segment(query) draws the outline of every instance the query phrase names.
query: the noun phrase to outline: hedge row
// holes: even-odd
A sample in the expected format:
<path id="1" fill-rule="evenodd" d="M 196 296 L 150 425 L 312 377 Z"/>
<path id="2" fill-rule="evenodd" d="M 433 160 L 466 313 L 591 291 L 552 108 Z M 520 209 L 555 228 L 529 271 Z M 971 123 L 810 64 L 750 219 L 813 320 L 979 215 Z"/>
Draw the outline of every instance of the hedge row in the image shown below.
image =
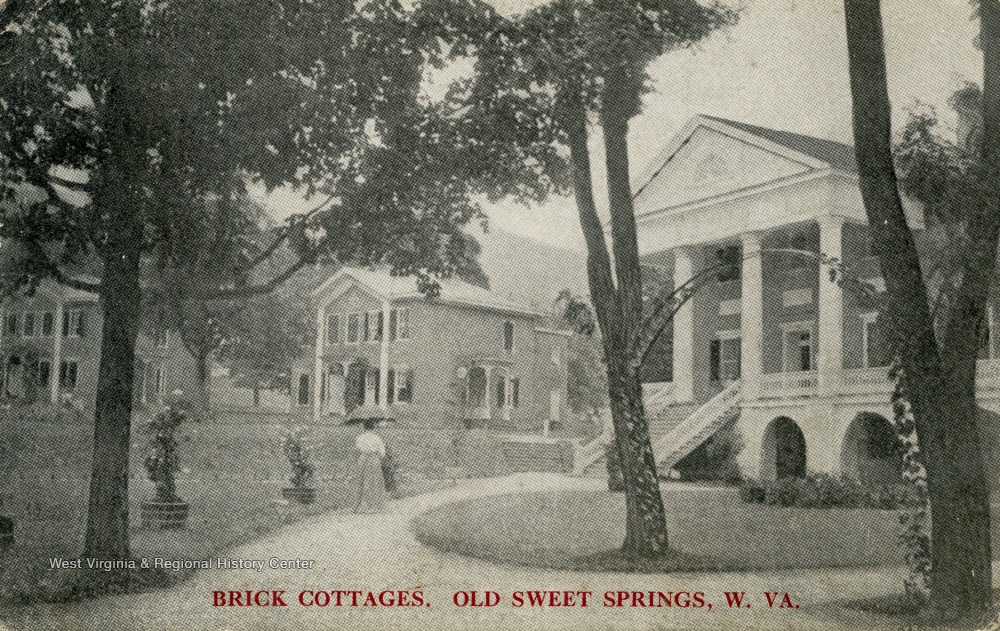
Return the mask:
<path id="1" fill-rule="evenodd" d="M 738 495 L 744 502 L 786 507 L 809 508 L 850 508 L 895 509 L 920 503 L 914 488 L 902 482 L 885 485 L 869 485 L 845 478 L 838 478 L 828 474 L 813 473 L 803 478 L 788 478 L 766 481 L 746 479 L 741 482 Z"/>

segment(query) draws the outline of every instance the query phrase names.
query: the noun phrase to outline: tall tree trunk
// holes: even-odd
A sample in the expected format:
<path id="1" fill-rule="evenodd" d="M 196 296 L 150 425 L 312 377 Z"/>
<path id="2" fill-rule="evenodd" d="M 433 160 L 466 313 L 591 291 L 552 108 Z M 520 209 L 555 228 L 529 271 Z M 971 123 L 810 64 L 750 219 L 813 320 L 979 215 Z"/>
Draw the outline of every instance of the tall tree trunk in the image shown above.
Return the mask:
<path id="1" fill-rule="evenodd" d="M 606 82 L 602 119 L 617 294 L 616 326 L 620 330 L 612 337 L 617 342 L 609 355 L 609 384 L 614 383 L 611 399 L 625 491 L 628 517 L 623 552 L 635 555 L 661 554 L 669 547 L 665 513 L 644 408 L 641 371 L 632 365 L 631 350 L 643 323 L 641 274 L 628 154 L 629 119 L 636 110 L 639 87 L 632 85 L 626 76 L 616 74 L 606 78 Z"/>
<path id="2" fill-rule="evenodd" d="M 631 337 L 641 322 L 641 295 L 634 221 L 631 210 L 627 157 L 622 163 L 620 153 L 627 144 L 627 124 L 617 124 L 605 129 L 606 150 L 609 155 L 609 185 L 613 214 L 619 213 L 612 231 L 618 280 L 616 288 L 603 228 L 594 203 L 588 142 L 586 112 L 573 94 L 566 102 L 565 122 L 569 138 L 576 200 L 588 252 L 587 266 L 591 297 L 601 330 L 608 374 L 608 387 L 614 432 L 613 448 L 621 475 L 626 497 L 626 536 L 622 546 L 623 552 L 630 555 L 653 556 L 666 552 L 668 540 L 664 510 L 643 407 L 642 388 L 639 372 L 630 368 Z M 632 221 L 631 234 L 624 222 Z"/>
<path id="3" fill-rule="evenodd" d="M 108 78 L 105 116 L 103 122 L 108 150 L 106 160 L 91 178 L 95 184 L 93 204 L 105 213 L 108 230 L 100 251 L 103 266 L 101 282 L 102 334 L 95 409 L 94 447 L 84 550 L 86 556 L 104 559 L 127 559 L 130 555 L 129 524 L 129 453 L 136 343 L 141 313 L 140 261 L 143 239 L 141 208 L 142 193 L 139 175 L 146 160 L 145 149 L 134 142 L 136 130 L 146 123 L 134 119 L 136 110 L 128 105 L 136 100 L 131 90 L 141 90 L 127 75 L 127 50 L 111 46 L 107 58 L 122 60 L 112 65 L 116 72 Z"/>
<path id="4" fill-rule="evenodd" d="M 992 587 L 988 494 L 980 453 L 976 419 L 975 368 L 978 333 L 993 263 L 980 259 L 964 278 L 957 311 L 952 314 L 942 351 L 939 355 L 928 298 L 912 233 L 908 228 L 898 192 L 891 147 L 891 106 L 888 95 L 883 35 L 879 0 L 845 0 L 845 7 L 854 118 L 854 135 L 862 195 L 889 298 L 888 313 L 903 364 L 905 389 L 910 400 L 928 478 L 929 501 L 932 513 L 932 602 L 939 610 L 955 614 L 980 612 L 990 605 Z M 991 260 L 995 253 L 995 231 L 992 236 Z"/>
<path id="5" fill-rule="evenodd" d="M 104 260 L 101 301 L 103 317 L 100 361 L 97 385 L 93 459 L 85 542 L 85 556 L 104 559 L 126 559 L 130 556 L 128 492 L 130 433 L 134 371 L 134 354 L 139 325 L 141 298 L 139 279 L 139 253 L 136 247 L 138 240 L 130 242 L 123 238 L 114 238 L 114 242 L 108 244 Z M 115 213 L 123 216 L 123 223 L 134 223 L 126 209 Z M 124 228 L 122 234 L 133 232 Z"/>

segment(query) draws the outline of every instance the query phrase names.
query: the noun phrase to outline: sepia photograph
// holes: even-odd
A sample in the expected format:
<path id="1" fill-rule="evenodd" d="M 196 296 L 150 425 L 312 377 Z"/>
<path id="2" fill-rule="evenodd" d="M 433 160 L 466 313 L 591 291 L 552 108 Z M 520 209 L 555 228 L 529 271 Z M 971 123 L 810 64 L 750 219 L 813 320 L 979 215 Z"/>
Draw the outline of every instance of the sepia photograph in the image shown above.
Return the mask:
<path id="1" fill-rule="evenodd" d="M 0 631 L 485 630 L 1000 630 L 1000 173 L 1000 0 L 0 0 Z"/>

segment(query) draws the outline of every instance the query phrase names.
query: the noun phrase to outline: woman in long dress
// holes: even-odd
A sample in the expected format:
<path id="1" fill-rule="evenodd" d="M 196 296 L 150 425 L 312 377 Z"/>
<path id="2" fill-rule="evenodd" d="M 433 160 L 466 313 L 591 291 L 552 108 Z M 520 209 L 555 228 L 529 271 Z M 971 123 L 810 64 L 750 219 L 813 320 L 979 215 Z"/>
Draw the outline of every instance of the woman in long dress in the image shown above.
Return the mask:
<path id="1" fill-rule="evenodd" d="M 382 467 L 382 461 L 386 454 L 386 447 L 384 442 L 374 431 L 377 422 L 366 420 L 364 424 L 364 431 L 356 439 L 356 446 L 358 453 L 357 478 L 357 496 L 354 508 L 354 513 L 378 513 L 385 512 L 388 507 L 388 494 L 386 490 Z"/>

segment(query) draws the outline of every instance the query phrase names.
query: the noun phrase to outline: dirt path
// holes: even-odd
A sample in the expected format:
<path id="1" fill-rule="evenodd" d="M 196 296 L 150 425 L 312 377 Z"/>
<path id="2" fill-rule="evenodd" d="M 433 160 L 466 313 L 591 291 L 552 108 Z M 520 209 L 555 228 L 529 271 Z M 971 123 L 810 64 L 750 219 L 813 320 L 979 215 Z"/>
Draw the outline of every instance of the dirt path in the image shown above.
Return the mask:
<path id="1" fill-rule="evenodd" d="M 814 629 L 837 628 L 862 629 L 893 628 L 890 620 L 832 605 L 830 601 L 863 598 L 898 590 L 902 569 L 805 571 L 761 573 L 645 575 L 584 573 L 499 566 L 430 549 L 417 543 L 407 527 L 411 517 L 456 499 L 547 488 L 599 488 L 600 481 L 539 474 L 523 474 L 500 479 L 465 481 L 453 488 L 394 502 L 390 515 L 366 516 L 335 514 L 311 518 L 229 552 L 227 557 L 251 559 L 316 559 L 313 570 L 201 570 L 192 579 L 169 590 L 109 597 L 74 604 L 39 606 L 2 614 L 12 629 L 104 629 L 489 629 Z M 301 590 L 380 590 L 422 589 L 429 607 L 303 607 L 295 600 Z M 703 591 L 713 609 L 643 608 L 604 608 L 600 596 L 606 591 Z M 513 590 L 590 590 L 594 592 L 587 608 L 515 608 L 510 605 Z M 289 607 L 213 607 L 213 590 L 247 590 L 285 590 Z M 451 602 L 458 590 L 492 590 L 501 593 L 504 602 L 493 608 L 459 608 Z M 764 591 L 790 592 L 800 609 L 768 609 Z M 727 609 L 724 591 L 746 592 L 753 606 L 749 609 Z"/>

